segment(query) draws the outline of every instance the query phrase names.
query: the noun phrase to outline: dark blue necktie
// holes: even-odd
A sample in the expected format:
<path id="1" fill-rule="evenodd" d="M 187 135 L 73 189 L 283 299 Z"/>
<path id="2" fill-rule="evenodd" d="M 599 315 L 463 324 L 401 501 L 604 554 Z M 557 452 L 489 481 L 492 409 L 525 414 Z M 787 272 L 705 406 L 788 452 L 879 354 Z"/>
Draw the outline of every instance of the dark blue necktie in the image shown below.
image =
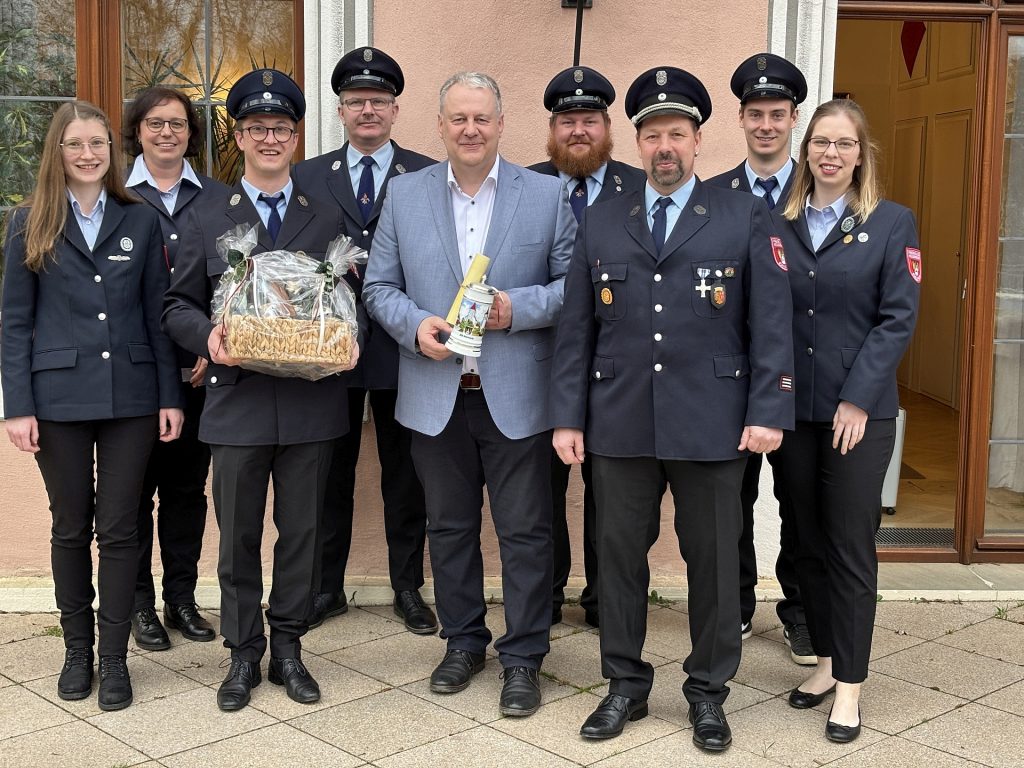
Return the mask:
<path id="1" fill-rule="evenodd" d="M 578 183 L 570 194 L 570 205 L 577 221 L 579 223 L 587 206 L 588 200 L 588 194 L 586 178 L 578 179 Z"/>
<path id="2" fill-rule="evenodd" d="M 758 179 L 757 183 L 764 191 L 764 199 L 769 209 L 772 210 L 777 205 L 772 194 L 778 185 L 777 178 L 773 176 L 766 179 Z"/>
<path id="3" fill-rule="evenodd" d="M 268 205 L 270 210 L 267 222 L 267 229 L 272 241 L 276 242 L 282 223 L 277 205 L 283 195 L 283 192 L 273 196 L 262 194 L 258 195 L 258 200 Z"/>
<path id="4" fill-rule="evenodd" d="M 674 201 L 669 197 L 659 197 L 656 202 L 656 207 L 653 216 L 653 224 L 652 233 L 655 244 L 657 254 L 660 255 L 666 239 L 667 219 L 666 208 Z"/>
<path id="5" fill-rule="evenodd" d="M 374 188 L 373 167 L 375 162 L 372 156 L 363 156 L 360 161 L 363 166 L 357 192 L 357 200 L 363 219 L 364 224 L 368 222 L 374 205 Z"/>

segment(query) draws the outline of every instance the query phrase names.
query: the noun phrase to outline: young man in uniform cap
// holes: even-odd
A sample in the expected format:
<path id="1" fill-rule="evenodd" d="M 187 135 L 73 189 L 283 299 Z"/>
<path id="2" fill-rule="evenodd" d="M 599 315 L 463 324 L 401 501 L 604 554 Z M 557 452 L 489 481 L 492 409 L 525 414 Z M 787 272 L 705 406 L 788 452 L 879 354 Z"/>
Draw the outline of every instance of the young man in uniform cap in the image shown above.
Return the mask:
<path id="1" fill-rule="evenodd" d="M 210 360 L 205 376 L 207 396 L 200 427 L 200 439 L 211 444 L 214 505 L 220 529 L 218 573 L 221 591 L 221 632 L 231 653 L 231 666 L 217 693 L 218 706 L 225 711 L 241 710 L 250 700 L 251 689 L 261 683 L 260 662 L 267 648 L 261 612 L 263 589 L 261 547 L 268 483 L 274 481 L 273 519 L 278 532 L 267 618 L 270 628 L 269 681 L 286 687 L 289 698 L 307 704 L 320 700 L 319 686 L 302 663 L 300 637 L 306 632 L 313 589 L 318 580 L 319 523 L 334 441 L 349 429 L 343 377 L 333 376 L 317 381 L 257 373 L 240 368 L 226 345 L 225 326 L 210 321 L 210 301 L 226 265 L 217 253 L 216 238 L 240 225 L 258 225 L 257 253 L 274 250 L 300 251 L 322 259 L 329 243 L 342 232 L 339 209 L 310 199 L 290 178 L 290 162 L 298 143 L 297 125 L 305 113 L 304 96 L 288 75 L 273 69 L 259 69 L 244 76 L 230 89 L 225 106 L 235 122 L 234 137 L 244 161 L 241 182 L 190 216 L 165 304 L 162 327 L 177 344 Z"/>
<path id="2" fill-rule="evenodd" d="M 588 67 L 576 66 L 559 72 L 549 83 L 543 97 L 544 106 L 551 112 L 547 150 L 550 160 L 529 166 L 532 171 L 559 177 L 577 222 L 590 205 L 619 197 L 643 188 L 646 178 L 643 171 L 610 158 L 613 147 L 608 109 L 615 99 L 615 88 L 602 74 Z M 566 514 L 566 494 L 571 466 L 565 464 L 552 451 L 552 480 L 554 569 L 552 597 L 552 624 L 561 622 L 564 593 L 571 567 L 571 550 Z M 585 463 L 580 467 L 584 485 L 583 530 L 584 567 L 586 584 L 579 599 L 586 622 L 595 627 L 599 626 L 597 586 L 599 572 L 596 548 L 596 512 L 589 464 Z"/>
<path id="3" fill-rule="evenodd" d="M 311 626 L 319 626 L 326 618 L 347 612 L 344 579 L 352 536 L 356 466 L 360 452 L 363 406 L 368 389 L 379 458 L 390 581 L 395 594 L 393 609 L 411 633 L 431 634 L 437 631 L 437 619 L 418 593 L 422 586 L 426 517 L 422 487 L 416 475 L 410 452 L 410 432 L 394 418 L 398 381 L 398 347 L 378 323 L 371 322 L 358 368 L 348 375 L 348 408 L 351 430 L 336 442 L 324 507 L 321 583 L 317 585 Z M 341 57 L 333 72 L 330 85 L 339 98 L 338 113 L 348 138 L 341 148 L 295 165 L 293 178 L 317 200 L 340 206 L 346 232 L 361 247 L 370 252 L 389 179 L 436 163 L 433 159 L 403 148 L 390 138 L 400 108 L 395 98 L 404 90 L 404 76 L 397 62 L 381 50 L 362 46 Z M 359 277 L 350 280 L 359 296 L 366 268 L 361 268 Z"/>
<path id="4" fill-rule="evenodd" d="M 709 185 L 738 190 L 762 197 L 773 214 L 783 211 L 788 198 L 796 162 L 790 156 L 791 137 L 798 115 L 798 105 L 806 98 L 807 88 L 805 78 L 797 67 L 782 57 L 769 53 L 758 53 L 741 63 L 731 79 L 731 89 L 740 101 L 739 122 L 744 132 L 747 146 L 747 158 L 736 168 L 709 179 Z M 776 564 L 776 575 L 785 597 L 777 604 L 776 611 L 784 627 L 784 635 L 794 662 L 805 665 L 816 665 L 816 658 L 810 640 L 796 573 L 796 533 L 787 498 L 780 485 L 781 475 L 774 478 L 781 521 L 780 540 L 781 548 Z M 754 506 L 758 496 L 762 458 L 760 454 L 750 456 L 744 475 L 742 493 L 744 520 L 740 546 L 741 634 L 744 639 L 751 635 L 757 579 L 757 565 L 754 544 Z"/>
<path id="5" fill-rule="evenodd" d="M 675 499 L 675 528 L 687 567 L 689 624 L 692 650 L 683 666 L 688 677 L 683 686 L 696 745 L 719 752 L 732 742 L 722 705 L 740 660 L 738 541 L 742 524 L 740 486 L 748 452 L 764 453 L 780 446 L 783 429 L 793 427 L 791 303 L 784 265 L 773 259 L 771 218 L 761 201 L 702 184 L 694 173 L 703 124 L 711 114 L 710 96 L 697 77 L 668 66 L 649 70 L 636 79 L 626 95 L 626 112 L 637 128 L 637 145 L 648 179 L 643 190 L 603 205 L 600 216 L 584 216 L 567 278 L 553 361 L 549 402 L 555 449 L 565 463 L 591 462 L 598 518 L 602 672 L 610 681 L 610 692 L 580 729 L 586 739 L 617 737 L 627 721 L 646 717 L 654 670 L 641 656 L 646 630 L 649 550 L 659 536 L 660 500 L 667 482 Z"/>

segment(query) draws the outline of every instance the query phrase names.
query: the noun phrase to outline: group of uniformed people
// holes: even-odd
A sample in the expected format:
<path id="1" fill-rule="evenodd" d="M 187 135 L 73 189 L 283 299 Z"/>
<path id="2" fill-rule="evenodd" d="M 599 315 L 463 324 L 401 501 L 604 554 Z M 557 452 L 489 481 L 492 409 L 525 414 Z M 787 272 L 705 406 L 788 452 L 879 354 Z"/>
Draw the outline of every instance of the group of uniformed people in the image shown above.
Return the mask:
<path id="1" fill-rule="evenodd" d="M 396 60 L 368 46 L 342 57 L 330 78 L 348 140 L 340 149 L 291 166 L 306 103 L 296 83 L 276 69 L 256 69 L 235 83 L 226 99 L 244 172 L 233 189 L 193 172 L 188 160 L 201 136 L 194 107 L 176 90 L 149 88 L 128 108 L 124 140 L 137 156 L 127 175 L 103 113 L 83 101 L 58 108 L 45 143 L 37 188 L 6 226 L 2 358 L 7 433 L 18 448 L 35 453 L 51 501 L 54 579 L 67 651 L 57 694 L 73 700 L 90 695 L 94 668 L 91 561 L 93 530 L 99 546 L 99 705 L 120 710 L 133 700 L 125 658 L 129 632 L 143 649 L 168 648 L 151 575 L 154 493 L 163 569 L 164 622 L 190 640 L 213 640 L 215 631 L 197 610 L 194 589 L 206 512 L 205 481 L 212 457 L 214 508 L 220 529 L 221 632 L 232 658 L 216 698 L 222 710 L 243 709 L 259 683 L 268 642 L 263 625 L 261 546 L 268 485 L 273 481 L 276 540 L 269 608 L 269 679 L 299 703 L 318 701 L 320 688 L 301 660 L 301 635 L 349 608 L 344 589 L 363 408 L 368 393 L 377 439 L 394 611 L 414 634 L 441 632 L 448 649 L 429 679 L 435 693 L 460 692 L 484 666 L 489 642 L 479 535 L 485 486 L 500 547 L 506 633 L 494 643 L 504 680 L 498 707 L 505 716 L 529 716 L 541 706 L 540 669 L 561 610 L 571 561 L 565 499 L 570 466 L 581 463 L 584 481 L 584 619 L 601 630 L 602 671 L 611 688 L 579 732 L 588 739 L 608 739 L 647 714 L 654 669 L 640 657 L 646 631 L 649 550 L 659 535 L 662 496 L 671 487 L 681 554 L 687 563 L 691 644 L 683 690 L 698 747 L 725 750 L 732 736 L 722 707 L 751 627 L 757 574 L 752 531 L 762 454 L 770 454 L 782 522 L 779 614 L 793 661 L 816 666 L 788 703 L 806 709 L 836 692 L 825 735 L 846 742 L 860 733 L 859 696 L 870 649 L 877 564 L 873 550 L 881 484 L 893 445 L 897 365 L 913 330 L 922 264 L 911 212 L 883 199 L 866 120 L 856 103 L 840 99 L 818 107 L 794 161 L 789 144 L 807 84 L 795 65 L 765 52 L 744 60 L 731 80 L 749 153 L 737 168 L 703 183 L 694 171 L 712 101 L 700 79 L 677 67 L 655 67 L 636 77 L 623 100 L 636 134 L 641 169 L 613 160 L 609 110 L 616 90 L 599 71 L 580 65 L 556 74 L 542 98 L 550 116 L 546 161 L 525 169 L 499 156 L 503 114 L 499 85 L 483 72 L 458 72 L 441 85 L 437 125 L 447 156 L 440 164 L 391 140 L 405 78 Z M 314 382 L 241 368 L 209 306 L 226 264 L 217 253 L 216 238 L 240 224 L 258 224 L 258 252 L 290 249 L 323 259 L 327 244 L 342 232 L 371 253 L 366 268 L 346 277 L 361 302 L 358 361 L 351 372 Z M 445 316 L 477 253 L 490 258 L 486 280 L 496 291 L 478 358 L 451 351 Z M 437 616 L 422 599 L 424 542 L 429 539 Z"/>

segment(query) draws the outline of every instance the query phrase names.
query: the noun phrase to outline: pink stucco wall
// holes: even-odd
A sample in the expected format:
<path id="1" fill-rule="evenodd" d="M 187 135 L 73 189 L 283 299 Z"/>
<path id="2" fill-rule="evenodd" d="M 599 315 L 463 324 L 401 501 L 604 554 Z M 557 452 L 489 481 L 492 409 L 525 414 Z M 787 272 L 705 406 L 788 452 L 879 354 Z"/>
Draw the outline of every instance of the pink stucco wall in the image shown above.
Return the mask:
<path id="1" fill-rule="evenodd" d="M 407 85 L 401 99 L 400 119 L 394 130 L 396 141 L 443 160 L 443 148 L 436 132 L 437 91 L 448 75 L 463 69 L 482 70 L 495 77 L 502 91 L 505 113 L 505 130 L 500 150 L 507 159 L 524 165 L 544 160 L 548 113 L 543 109 L 542 94 L 551 76 L 572 64 L 576 10 L 561 8 L 559 0 L 434 0 L 427 2 L 380 0 L 373 5 L 374 45 L 394 56 L 403 67 Z M 768 13 L 767 0 L 737 0 L 733 2 L 665 0 L 594 0 L 594 7 L 585 11 L 581 63 L 599 69 L 616 86 L 617 98 L 610 110 L 618 160 L 638 165 L 634 132 L 623 111 L 624 96 L 631 82 L 639 73 L 658 65 L 674 65 L 690 71 L 702 80 L 712 96 L 713 116 L 704 128 L 705 144 L 697 164 L 698 175 L 706 178 L 736 164 L 746 153 L 737 121 L 738 103 L 727 85 L 737 63 L 766 47 Z"/>

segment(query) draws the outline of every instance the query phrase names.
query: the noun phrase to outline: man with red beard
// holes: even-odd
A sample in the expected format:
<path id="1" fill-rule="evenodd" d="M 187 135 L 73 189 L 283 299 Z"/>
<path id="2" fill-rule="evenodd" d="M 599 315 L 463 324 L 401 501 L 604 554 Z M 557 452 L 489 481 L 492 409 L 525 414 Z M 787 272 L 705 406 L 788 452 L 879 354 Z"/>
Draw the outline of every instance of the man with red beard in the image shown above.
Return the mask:
<path id="1" fill-rule="evenodd" d="M 562 70 L 551 80 L 544 93 L 544 106 L 551 112 L 547 150 L 550 161 L 529 166 L 531 170 L 559 177 L 578 223 L 589 205 L 617 198 L 643 188 L 646 178 L 643 171 L 610 158 L 613 146 L 607 109 L 615 101 L 615 92 L 611 83 L 597 71 L 584 65 Z M 571 552 L 566 513 L 566 494 L 571 466 L 564 464 L 552 451 L 552 477 L 554 572 L 552 595 L 552 624 L 561 622 L 564 593 L 571 566 Z M 586 622 L 595 627 L 600 626 L 597 594 L 598 560 L 596 545 L 596 510 L 590 476 L 590 464 L 582 463 L 581 470 L 584 486 L 583 530 L 585 585 L 580 598 Z"/>

